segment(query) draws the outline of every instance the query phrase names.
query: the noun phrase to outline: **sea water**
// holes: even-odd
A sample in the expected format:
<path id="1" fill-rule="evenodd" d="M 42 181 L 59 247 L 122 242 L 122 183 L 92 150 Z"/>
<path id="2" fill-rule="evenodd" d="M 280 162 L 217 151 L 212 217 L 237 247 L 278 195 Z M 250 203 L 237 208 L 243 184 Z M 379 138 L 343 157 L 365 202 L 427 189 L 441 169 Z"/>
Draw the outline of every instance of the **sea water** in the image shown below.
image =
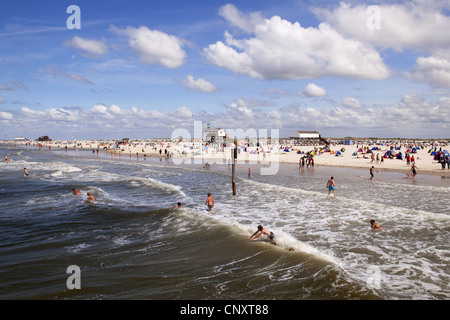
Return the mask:
<path id="1" fill-rule="evenodd" d="M 280 165 L 275 175 L 260 175 L 260 168 L 266 165 L 241 163 L 237 165 L 237 196 L 232 195 L 230 167 L 226 164 L 213 164 L 208 169 L 187 159 L 180 163 L 157 157 L 115 156 L 102 152 L 96 154 L 89 150 L 58 149 L 40 150 L 33 146 L 4 146 L 0 147 L 0 155 L 7 155 L 13 161 L 0 163 L 0 299 L 272 299 L 283 300 L 306 299 L 450 299 L 449 281 L 450 183 L 449 176 L 419 174 L 414 180 L 403 173 L 375 171 L 375 180 L 369 180 L 368 170 L 322 167 L 298 169 L 296 165 Z M 263 236 L 254 241 L 248 240 L 260 223 L 276 235 L 273 241 Z M 80 289 L 70 289 L 68 266 L 79 266 L 78 278 Z M 336 183 L 336 195 L 328 196 L 327 181 L 332 175 Z M 207 193 L 211 193 L 215 201 L 214 209 L 207 212 L 205 204 Z M 375 219 L 382 229 L 370 230 L 370 219 Z M 86 204 L 88 191 L 98 199 L 92 204 Z M 80 189 L 82 195 L 73 195 L 72 188 Z M 252 167 L 252 179 L 248 179 L 248 167 Z M 181 201 L 183 208 L 172 208 Z M 23 168 L 27 168 L 29 175 L 24 177 Z"/>

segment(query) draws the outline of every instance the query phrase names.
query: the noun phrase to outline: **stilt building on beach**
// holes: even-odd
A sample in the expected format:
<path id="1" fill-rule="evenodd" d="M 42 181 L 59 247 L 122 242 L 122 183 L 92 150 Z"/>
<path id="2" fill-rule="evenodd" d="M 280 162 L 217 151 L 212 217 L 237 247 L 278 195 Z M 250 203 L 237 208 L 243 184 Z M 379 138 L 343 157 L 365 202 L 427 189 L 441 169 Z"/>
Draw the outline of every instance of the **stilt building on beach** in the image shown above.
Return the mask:
<path id="1" fill-rule="evenodd" d="M 293 136 L 292 139 L 296 140 L 297 145 L 301 145 L 314 144 L 312 145 L 320 144 L 324 144 L 328 147 L 329 143 L 326 139 L 322 138 L 318 132 L 316 131 L 296 131 Z"/>

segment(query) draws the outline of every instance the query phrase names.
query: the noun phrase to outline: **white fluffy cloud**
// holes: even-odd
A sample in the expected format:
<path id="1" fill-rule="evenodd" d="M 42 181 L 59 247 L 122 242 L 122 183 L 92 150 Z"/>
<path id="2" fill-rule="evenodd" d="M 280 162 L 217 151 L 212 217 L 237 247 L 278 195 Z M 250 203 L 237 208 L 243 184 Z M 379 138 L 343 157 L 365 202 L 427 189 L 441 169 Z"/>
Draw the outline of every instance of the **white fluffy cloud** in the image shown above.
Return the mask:
<path id="1" fill-rule="evenodd" d="M 437 56 L 422 57 L 416 58 L 416 64 L 411 72 L 408 72 L 407 75 L 413 79 L 429 83 L 437 87 L 446 88 L 450 88 L 450 55 L 435 55 Z"/>
<path id="2" fill-rule="evenodd" d="M 248 75 L 255 78 L 266 79 L 288 79 L 315 78 L 325 76 L 337 76 L 367 79 L 385 79 L 391 74 L 378 53 L 372 46 L 356 40 L 345 38 L 328 24 L 322 23 L 316 28 L 304 28 L 297 22 L 292 23 L 277 16 L 263 20 L 254 26 L 254 37 L 246 39 L 235 39 L 229 32 L 225 33 L 225 42 L 219 41 L 204 49 L 205 56 L 217 66 L 228 69 L 235 73 Z"/>
<path id="3" fill-rule="evenodd" d="M 248 16 L 239 11 L 235 6 L 231 4 L 223 5 L 219 10 L 219 14 L 227 20 L 232 25 L 236 26 L 240 29 L 248 33 L 252 33 L 256 25 L 262 23 L 264 19 L 263 18 L 260 13 L 250 13 Z"/>
<path id="4" fill-rule="evenodd" d="M 128 36 L 129 38 L 128 44 L 138 55 L 141 62 L 149 64 L 163 66 L 169 68 L 175 68 L 179 67 L 185 63 L 186 53 L 182 48 L 185 42 L 181 39 L 158 30 L 152 30 L 144 26 L 138 27 L 140 28 L 129 27 L 122 29 L 111 27 L 111 30 L 119 34 Z"/>
<path id="5" fill-rule="evenodd" d="M 351 97 L 345 97 L 341 99 L 342 105 L 343 106 L 347 108 L 358 109 L 362 107 L 363 105 L 358 99 Z"/>
<path id="6" fill-rule="evenodd" d="M 73 47 L 81 50 L 81 54 L 88 57 L 97 57 L 107 53 L 108 52 L 108 48 L 104 42 L 104 41 L 85 39 L 75 36 L 69 41 L 64 42 L 65 45 Z"/>
<path id="7" fill-rule="evenodd" d="M 369 42 L 377 46 L 398 50 L 411 49 L 424 49 L 428 50 L 436 48 L 450 47 L 450 17 L 445 15 L 441 12 L 443 8 L 441 2 L 432 0 L 426 1 L 416 1 L 418 0 L 399 4 L 381 4 L 377 6 L 379 12 L 371 11 L 368 5 L 359 5 L 353 6 L 342 1 L 339 6 L 333 9 L 319 8 L 314 8 L 313 11 L 318 17 L 328 23 L 339 32 L 360 41 Z M 377 14 L 380 22 L 378 27 L 373 19 Z"/>
<path id="8" fill-rule="evenodd" d="M 313 83 L 309 83 L 304 89 L 304 90 L 298 93 L 304 97 L 315 97 L 326 96 L 327 94 L 326 90 L 322 87 L 318 86 L 317 85 Z"/>
<path id="9" fill-rule="evenodd" d="M 183 82 L 188 89 L 199 92 L 214 92 L 219 90 L 216 86 L 209 82 L 201 78 L 197 79 L 196 79 L 191 75 L 187 75 L 187 80 Z"/>
<path id="10" fill-rule="evenodd" d="M 423 94 L 405 94 L 398 103 L 368 107 L 355 99 L 344 99 L 338 104 L 325 108 L 316 108 L 306 105 L 292 105 L 280 107 L 262 108 L 254 105 L 245 100 L 237 99 L 217 112 L 199 112 L 195 114 L 186 106 L 182 106 L 172 111 L 163 112 L 155 110 L 144 110 L 136 107 L 124 108 L 115 105 L 107 106 L 98 104 L 89 109 L 75 108 L 50 108 L 42 110 L 35 110 L 25 107 L 16 111 L 6 110 L 0 112 L 0 120 L 11 133 L 14 129 L 15 135 L 24 135 L 24 128 L 30 133 L 33 129 L 37 136 L 42 135 L 43 130 L 56 139 L 60 138 L 84 135 L 88 138 L 114 138 L 122 136 L 149 138 L 156 137 L 170 137 L 173 130 L 181 128 L 191 130 L 194 120 L 228 129 L 279 129 L 286 136 L 291 136 L 294 131 L 301 129 L 318 130 L 324 136 L 338 136 L 354 135 L 355 131 L 361 136 L 443 138 L 450 128 L 450 97 L 442 97 L 436 100 L 427 99 Z"/>
<path id="11" fill-rule="evenodd" d="M 13 114 L 9 112 L 6 112 L 0 111 L 0 118 L 6 120 L 14 119 L 13 118 Z"/>

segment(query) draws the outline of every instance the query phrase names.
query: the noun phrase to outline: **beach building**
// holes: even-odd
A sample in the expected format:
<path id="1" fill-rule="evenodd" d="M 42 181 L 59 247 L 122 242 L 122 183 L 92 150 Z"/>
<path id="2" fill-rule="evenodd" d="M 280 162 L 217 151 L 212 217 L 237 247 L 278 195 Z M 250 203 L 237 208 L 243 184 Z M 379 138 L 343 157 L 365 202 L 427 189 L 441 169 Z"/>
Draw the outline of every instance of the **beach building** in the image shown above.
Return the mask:
<path id="1" fill-rule="evenodd" d="M 221 140 L 224 140 L 226 136 L 226 132 L 224 129 L 220 128 L 215 128 L 217 129 L 207 129 L 205 132 L 205 139 L 206 141 L 211 143 L 218 142 Z"/>
<path id="2" fill-rule="evenodd" d="M 320 135 L 317 131 L 298 131 L 294 132 L 294 138 L 305 139 L 317 139 L 321 136 Z"/>
<path id="3" fill-rule="evenodd" d="M 319 132 L 315 131 L 295 131 L 293 136 L 292 139 L 295 140 L 297 145 L 314 145 L 325 144 L 327 147 L 330 143 L 325 139 L 320 136 Z"/>
<path id="4" fill-rule="evenodd" d="M 37 139 L 37 140 L 41 142 L 49 142 L 53 140 L 48 137 L 50 136 L 42 136 Z"/>

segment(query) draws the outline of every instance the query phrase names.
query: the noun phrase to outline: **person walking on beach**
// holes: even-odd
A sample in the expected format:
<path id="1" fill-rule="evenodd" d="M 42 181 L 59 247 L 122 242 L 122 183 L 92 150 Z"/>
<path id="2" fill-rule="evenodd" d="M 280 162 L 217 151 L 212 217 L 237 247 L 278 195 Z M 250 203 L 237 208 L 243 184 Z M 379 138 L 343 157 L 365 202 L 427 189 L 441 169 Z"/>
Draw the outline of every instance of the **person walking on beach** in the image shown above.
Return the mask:
<path id="1" fill-rule="evenodd" d="M 443 156 L 445 155 L 441 155 L 439 162 L 441 162 L 442 170 L 445 170 L 445 167 L 447 162 L 447 158 L 445 157 Z"/>
<path id="2" fill-rule="evenodd" d="M 263 227 L 262 225 L 258 225 L 257 230 L 249 239 L 252 240 L 254 240 L 259 237 L 263 234 L 267 236 L 270 240 L 273 240 L 274 238 L 274 233 L 264 228 Z"/>
<path id="3" fill-rule="evenodd" d="M 211 193 L 208 193 L 208 194 L 205 204 L 206 204 L 208 208 L 206 209 L 209 211 L 211 211 L 212 208 L 214 208 L 214 200 L 212 196 L 211 197 Z"/>
<path id="4" fill-rule="evenodd" d="M 327 185 L 327 186 L 329 190 L 328 196 L 329 195 L 332 193 L 334 196 L 335 191 L 335 185 L 334 178 L 332 177 L 328 180 Z"/>

